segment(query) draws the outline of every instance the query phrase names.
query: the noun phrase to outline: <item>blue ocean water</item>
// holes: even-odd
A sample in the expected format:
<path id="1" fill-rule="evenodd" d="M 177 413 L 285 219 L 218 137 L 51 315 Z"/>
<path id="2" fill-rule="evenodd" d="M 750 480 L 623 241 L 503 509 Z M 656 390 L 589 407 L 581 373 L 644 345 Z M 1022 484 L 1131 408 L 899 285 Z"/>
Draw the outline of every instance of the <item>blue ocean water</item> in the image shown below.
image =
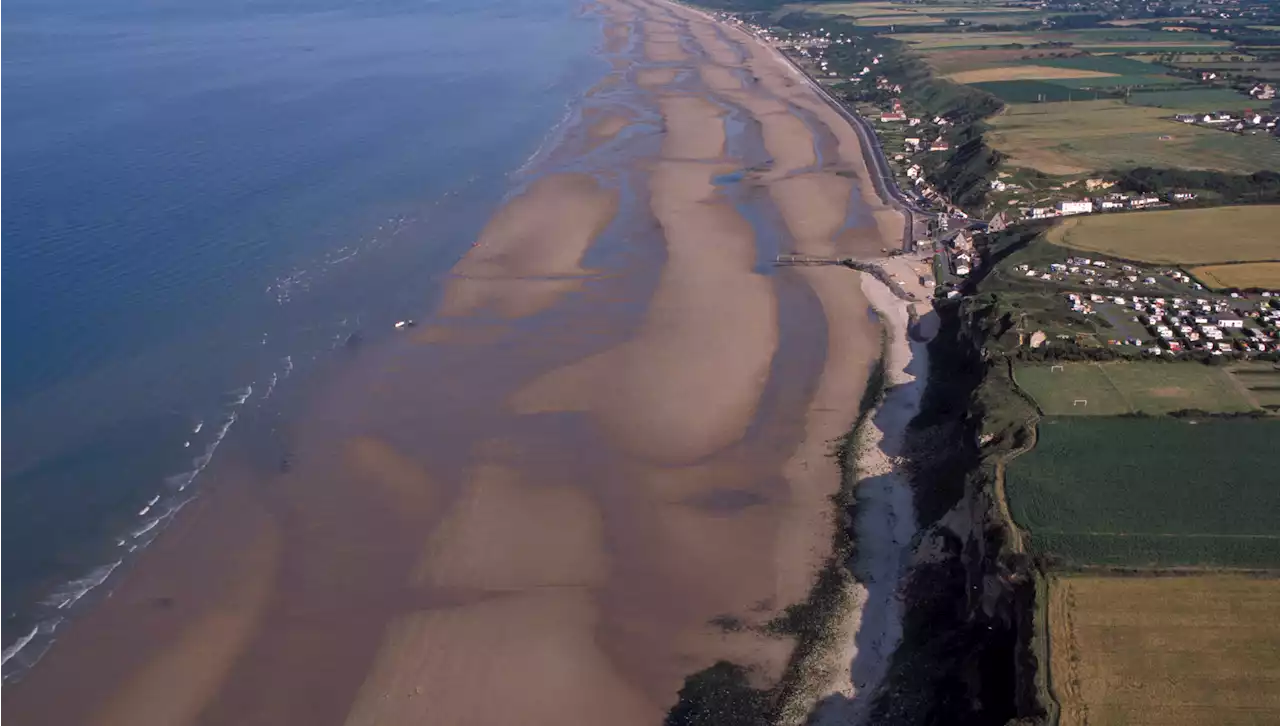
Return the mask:
<path id="1" fill-rule="evenodd" d="M 190 0 L 12 0 L 3 7 L 2 301 L 3 305 L 3 571 L 6 673 L 34 659 L 26 639 L 45 640 L 85 592 L 163 528 L 164 517 L 198 490 L 198 475 L 244 416 L 271 406 L 332 351 L 429 305 L 432 281 L 452 265 L 512 182 L 512 174 L 537 152 L 572 104 L 606 69 L 591 54 L 599 39 L 597 24 L 571 0 L 233 0 L 215 3 Z"/>

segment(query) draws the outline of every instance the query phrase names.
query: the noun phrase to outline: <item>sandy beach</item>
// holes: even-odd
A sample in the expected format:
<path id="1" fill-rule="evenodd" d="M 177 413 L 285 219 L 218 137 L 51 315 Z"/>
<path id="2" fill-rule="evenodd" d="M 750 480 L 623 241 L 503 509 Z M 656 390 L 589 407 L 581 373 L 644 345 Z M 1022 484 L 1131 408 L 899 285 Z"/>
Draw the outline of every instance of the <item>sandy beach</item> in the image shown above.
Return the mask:
<path id="1" fill-rule="evenodd" d="M 830 448 L 854 423 L 887 324 L 892 392 L 876 416 L 859 474 L 868 502 L 860 522 L 887 542 L 862 563 L 867 580 L 846 623 L 848 649 L 831 654 L 833 677 L 823 692 L 851 697 L 881 676 L 902 619 L 893 594 L 912 523 L 909 494 L 892 469 L 900 430 L 918 401 L 923 349 L 907 342 L 905 304 L 872 278 L 840 266 L 780 268 L 771 264 L 780 251 L 869 259 L 901 245 L 903 215 L 876 197 L 855 131 L 774 50 L 696 10 L 658 0 L 601 0 L 602 52 L 612 67 L 556 150 L 519 181 L 445 280 L 417 330 L 362 353 L 308 402 L 290 433 L 292 467 L 225 467 L 206 493 L 109 599 L 71 629 L 42 665 L 6 694 L 14 723 L 254 724 L 551 723 L 656 724 L 672 706 L 686 677 L 725 658 L 749 667 L 755 686 L 770 688 L 783 674 L 794 642 L 757 629 L 806 595 L 830 554 L 834 522 L 830 498 L 842 481 Z M 60 685 L 91 682 L 75 700 L 59 698 Z M 727 616 L 745 626 L 730 633 L 711 622 Z M 839 704 L 855 716 L 864 700 Z"/>

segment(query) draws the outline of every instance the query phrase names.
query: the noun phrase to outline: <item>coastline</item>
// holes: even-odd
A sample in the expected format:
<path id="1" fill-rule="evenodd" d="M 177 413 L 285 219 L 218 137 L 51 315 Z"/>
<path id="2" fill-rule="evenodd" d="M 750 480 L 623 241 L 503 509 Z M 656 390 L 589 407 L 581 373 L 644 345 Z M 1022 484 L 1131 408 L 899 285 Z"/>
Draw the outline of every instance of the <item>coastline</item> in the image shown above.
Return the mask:
<path id="1" fill-rule="evenodd" d="M 596 722 L 651 723 L 671 706 L 685 676 L 725 660 L 745 664 L 759 687 L 784 677 L 794 645 L 762 631 L 806 599 L 828 560 L 835 530 L 829 499 L 843 475 L 829 449 L 861 411 L 883 326 L 889 327 L 886 378 L 895 386 L 867 421 L 881 432 L 879 460 L 858 461 L 860 478 L 885 475 L 917 388 L 906 372 L 921 360 L 907 336 L 907 306 L 872 276 L 833 266 L 762 273 L 774 244 L 806 254 L 874 259 L 901 234 L 900 213 L 880 199 L 860 135 L 769 46 L 733 35 L 701 12 L 659 1 L 606 0 L 605 50 L 616 70 L 589 94 L 591 112 L 540 156 L 534 179 L 507 199 L 445 282 L 442 301 L 417 330 L 363 356 L 312 402 L 294 432 L 291 470 L 227 472 L 128 578 L 13 695 L 20 716 L 51 707 L 66 723 L 400 722 L 422 718 L 561 723 L 564 708 Z M 894 612 L 876 610 L 868 586 L 842 624 L 850 634 L 824 695 L 881 666 L 886 650 L 865 645 L 863 629 L 892 635 Z M 93 676 L 81 703 L 55 703 L 60 682 Z M 911 520 L 892 487 L 884 503 L 903 526 Z M 868 564 L 888 582 L 895 558 L 885 555 Z M 220 532 L 233 517 L 246 520 L 230 546 Z M 199 577 L 183 570 L 193 551 L 205 553 Z M 723 615 L 743 624 L 730 631 L 711 624 Z M 118 634 L 95 652 L 94 632 Z"/>

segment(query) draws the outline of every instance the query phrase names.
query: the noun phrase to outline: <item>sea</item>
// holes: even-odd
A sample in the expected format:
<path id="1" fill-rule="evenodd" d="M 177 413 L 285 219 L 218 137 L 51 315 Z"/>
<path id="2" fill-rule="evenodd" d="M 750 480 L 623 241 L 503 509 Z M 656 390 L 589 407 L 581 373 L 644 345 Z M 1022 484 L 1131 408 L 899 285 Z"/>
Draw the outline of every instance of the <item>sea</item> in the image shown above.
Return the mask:
<path id="1" fill-rule="evenodd" d="M 2 328 L 3 506 L 4 676 L 17 678 L 49 649 L 70 617 L 107 594 L 138 552 L 160 537 L 178 510 L 200 494 L 203 474 L 238 437 L 260 436 L 352 349 L 396 334 L 394 323 L 429 310 L 442 278 L 469 246 L 489 214 L 532 169 L 573 115 L 574 103 L 609 69 L 592 54 L 600 43 L 599 20 L 573 0 L 8 0 L 2 18 L 3 139 L 0 190 Z"/>

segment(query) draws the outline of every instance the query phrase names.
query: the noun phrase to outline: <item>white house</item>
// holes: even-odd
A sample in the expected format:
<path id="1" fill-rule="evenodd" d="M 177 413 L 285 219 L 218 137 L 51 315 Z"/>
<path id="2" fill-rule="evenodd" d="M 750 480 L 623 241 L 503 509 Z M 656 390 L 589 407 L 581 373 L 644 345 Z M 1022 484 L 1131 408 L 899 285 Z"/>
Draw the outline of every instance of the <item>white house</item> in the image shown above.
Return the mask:
<path id="1" fill-rule="evenodd" d="M 1221 328 L 1242 329 L 1243 327 L 1243 319 L 1230 316 L 1221 316 L 1216 319 L 1217 326 Z"/>
<path id="2" fill-rule="evenodd" d="M 1093 205 L 1091 201 L 1065 201 L 1057 203 L 1056 207 L 1059 212 L 1064 215 L 1087 213 L 1093 212 Z"/>

